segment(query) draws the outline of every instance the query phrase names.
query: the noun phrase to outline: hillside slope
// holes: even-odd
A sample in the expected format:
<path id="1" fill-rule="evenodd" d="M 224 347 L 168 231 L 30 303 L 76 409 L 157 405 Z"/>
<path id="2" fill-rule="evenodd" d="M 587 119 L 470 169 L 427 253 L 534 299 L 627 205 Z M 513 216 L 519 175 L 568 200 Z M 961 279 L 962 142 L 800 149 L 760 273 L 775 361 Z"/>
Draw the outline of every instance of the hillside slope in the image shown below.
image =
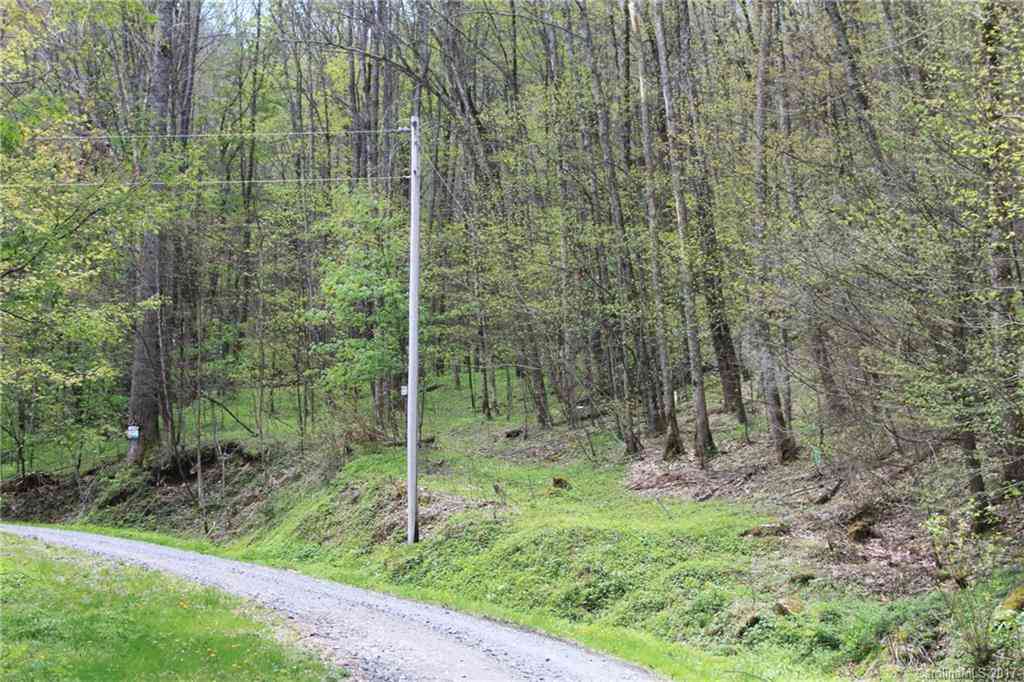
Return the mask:
<path id="1" fill-rule="evenodd" d="M 642 460 L 622 462 L 619 443 L 597 424 L 580 433 L 561 428 L 510 438 L 513 428 L 504 418 L 487 423 L 465 406 L 465 396 L 453 387 L 441 387 L 428 404 L 425 432 L 434 442 L 422 454 L 422 543 L 404 545 L 404 449 L 366 443 L 347 453 L 324 433 L 301 444 L 283 432 L 257 439 L 230 432 L 221 435 L 219 460 L 213 447 L 205 447 L 203 509 L 199 505 L 196 461 L 152 470 L 101 467 L 76 481 L 46 478 L 4 496 L 4 518 L 85 524 L 104 530 L 278 566 L 439 603 L 541 629 L 648 666 L 679 679 L 730 679 L 753 673 L 765 679 L 822 679 L 840 674 L 876 680 L 938 663 L 955 668 L 969 659 L 970 643 L 962 635 L 964 623 L 949 613 L 975 603 L 988 614 L 1023 579 L 1019 565 L 1010 562 L 954 600 L 938 591 L 922 556 L 910 556 L 908 567 L 896 564 L 886 539 L 897 527 L 905 534 L 888 537 L 890 543 L 920 542 L 918 519 L 876 502 L 872 517 L 860 514 L 872 537 L 855 540 L 838 520 L 839 535 L 812 519 L 825 515 L 845 519 L 860 508 L 852 493 L 857 479 L 850 474 L 839 494 L 827 474 L 808 463 L 773 468 L 755 430 L 749 446 L 738 431 L 706 474 L 684 463 L 661 464 L 655 442 Z M 776 503 L 798 488 L 798 478 L 813 483 L 789 508 Z M 832 490 L 831 499 L 803 515 L 804 497 L 819 495 Z M 993 660 L 1006 661 L 1018 653 L 1003 645 Z M 752 483 L 765 487 L 756 496 L 743 488 Z M 882 557 L 873 563 L 862 557 L 873 552 Z M 745 496 L 757 504 L 734 501 Z"/>

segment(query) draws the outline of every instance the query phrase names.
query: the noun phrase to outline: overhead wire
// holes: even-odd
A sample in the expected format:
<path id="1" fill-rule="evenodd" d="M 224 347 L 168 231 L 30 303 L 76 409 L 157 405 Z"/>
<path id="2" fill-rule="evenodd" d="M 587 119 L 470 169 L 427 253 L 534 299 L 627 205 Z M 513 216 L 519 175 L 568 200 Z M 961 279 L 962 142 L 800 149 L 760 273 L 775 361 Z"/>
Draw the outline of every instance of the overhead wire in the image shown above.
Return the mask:
<path id="1" fill-rule="evenodd" d="M 245 185 L 243 184 L 262 185 L 298 183 L 296 184 L 353 181 L 390 180 L 409 179 L 409 175 L 397 175 L 395 176 L 374 176 L 370 177 L 354 176 L 339 176 L 319 178 L 285 178 L 242 180 L 211 180 L 183 181 L 172 183 L 152 179 L 136 182 L 122 183 L 101 181 L 36 183 L 24 184 L 0 184 L 0 189 L 37 189 L 63 187 L 125 187 L 134 188 L 157 184 L 188 188 L 192 186 Z"/>
<path id="2" fill-rule="evenodd" d="M 0 183 L 0 189 L 33 189 L 83 187 L 129 187 L 134 188 L 154 184 L 173 185 L 177 187 L 242 185 L 306 184 L 360 181 L 409 179 L 409 175 L 367 176 L 343 176 L 296 178 L 278 178 L 243 180 L 186 180 L 170 183 L 152 179 L 120 183 L 107 181 L 61 181 L 30 183 Z M 157 134 L 107 134 L 72 136 L 54 136 L 30 138 L 30 141 L 92 141 L 106 139 L 203 139 L 228 137 L 247 138 L 262 138 L 307 139 L 317 136 L 334 136 L 364 134 L 408 133 L 409 127 L 392 127 L 392 128 L 327 131 L 298 131 L 219 133 Z"/>
<path id="3" fill-rule="evenodd" d="M 409 128 L 405 127 L 395 128 L 328 131 L 249 132 L 184 133 L 139 133 L 119 134 L 101 133 L 93 135 L 65 135 L 30 137 L 26 139 L 31 142 L 113 140 L 174 139 L 246 138 L 261 139 L 315 136 L 338 136 L 343 135 L 401 133 L 409 132 Z"/>

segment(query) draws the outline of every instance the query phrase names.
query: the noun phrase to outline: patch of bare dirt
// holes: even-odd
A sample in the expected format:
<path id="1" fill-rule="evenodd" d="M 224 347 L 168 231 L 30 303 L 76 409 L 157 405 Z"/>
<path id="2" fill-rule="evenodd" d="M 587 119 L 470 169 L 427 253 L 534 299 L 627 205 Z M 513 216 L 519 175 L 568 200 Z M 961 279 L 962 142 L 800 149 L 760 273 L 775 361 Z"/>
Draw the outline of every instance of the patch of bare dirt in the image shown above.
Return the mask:
<path id="1" fill-rule="evenodd" d="M 418 502 L 419 516 L 419 533 L 421 538 L 426 538 L 441 527 L 446 519 L 456 514 L 473 509 L 497 507 L 498 503 L 491 501 L 468 500 L 456 495 L 434 491 L 421 491 Z M 404 483 L 399 481 L 390 486 L 375 517 L 374 542 L 383 542 L 395 535 L 402 533 L 406 523 L 406 492 Z"/>
<path id="2" fill-rule="evenodd" d="M 920 470 L 943 465 L 942 461 L 923 461 L 915 453 L 890 453 L 883 458 L 843 463 L 815 463 L 806 451 L 795 463 L 779 465 L 764 434 L 757 434 L 748 442 L 727 443 L 702 471 L 688 457 L 672 462 L 663 461 L 661 442 L 649 439 L 640 458 L 629 466 L 627 488 L 650 497 L 678 497 L 698 501 L 719 500 L 749 504 L 777 518 L 780 523 L 751 531 L 754 536 L 777 536 L 792 552 L 796 562 L 814 566 L 815 577 L 859 585 L 871 593 L 893 597 L 921 592 L 936 586 L 936 567 L 931 543 L 924 528 L 927 504 L 920 498 Z M 1024 514 L 1019 503 L 1010 502 L 1000 510 L 1005 533 L 1024 533 Z M 728 415 L 713 415 L 713 429 L 720 433 L 728 430 Z"/>
<path id="3" fill-rule="evenodd" d="M 482 449 L 488 454 L 515 463 L 544 462 L 551 463 L 560 461 L 566 457 L 579 455 L 578 444 L 574 443 L 566 429 L 557 427 L 543 430 L 535 427 L 524 430 L 521 424 L 510 426 L 491 435 L 491 442 Z"/>
<path id="4" fill-rule="evenodd" d="M 68 514 L 78 510 L 82 491 L 88 488 L 92 475 L 84 476 L 77 481 L 72 477 L 61 478 L 41 473 L 33 473 L 26 476 L 5 481 L 0 492 L 0 518 L 23 521 L 32 520 L 48 523 L 55 523 L 64 520 Z"/>

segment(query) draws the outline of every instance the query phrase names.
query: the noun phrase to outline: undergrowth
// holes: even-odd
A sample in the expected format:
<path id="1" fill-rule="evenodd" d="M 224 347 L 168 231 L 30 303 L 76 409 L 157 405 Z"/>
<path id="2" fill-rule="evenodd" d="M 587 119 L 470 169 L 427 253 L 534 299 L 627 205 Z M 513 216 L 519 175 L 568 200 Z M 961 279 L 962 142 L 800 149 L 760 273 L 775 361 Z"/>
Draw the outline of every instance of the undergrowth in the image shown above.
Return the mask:
<path id="1" fill-rule="evenodd" d="M 101 530 L 278 566 L 506 620 L 570 638 L 684 680 L 821 680 L 843 675 L 903 679 L 909 670 L 931 665 L 953 650 L 957 636 L 945 601 L 937 593 L 887 602 L 840 583 L 801 561 L 794 538 L 746 537 L 743 532 L 774 520 L 740 504 L 647 498 L 625 490 L 620 445 L 608 432 L 595 429 L 583 444 L 563 429 L 545 433 L 532 430 L 529 440 L 506 439 L 504 431 L 522 420 L 518 413 L 487 423 L 468 409 L 465 393 L 447 385 L 431 395 L 424 428 L 437 442 L 421 453 L 422 542 L 404 545 L 404 451 L 399 447 L 359 444 L 348 454 L 311 441 L 298 447 L 281 433 L 256 440 L 232 433 L 251 452 L 270 442 L 275 449 L 270 458 L 234 463 L 231 476 L 208 486 L 208 512 L 214 517 L 214 540 L 198 538 L 195 506 L 184 497 L 162 494 L 90 511 L 83 519 Z M 1022 574 L 1010 571 L 988 585 L 992 599 L 1006 593 Z"/>

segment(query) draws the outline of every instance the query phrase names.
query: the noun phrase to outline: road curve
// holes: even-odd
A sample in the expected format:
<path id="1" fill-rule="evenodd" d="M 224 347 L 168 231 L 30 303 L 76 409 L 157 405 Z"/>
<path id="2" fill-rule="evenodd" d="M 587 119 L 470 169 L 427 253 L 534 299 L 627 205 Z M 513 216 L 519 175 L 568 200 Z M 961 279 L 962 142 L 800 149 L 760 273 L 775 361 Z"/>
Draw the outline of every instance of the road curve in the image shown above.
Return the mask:
<path id="1" fill-rule="evenodd" d="M 492 621 L 304 575 L 288 570 L 271 568 L 148 543 L 76 531 L 0 524 L 0 531 L 81 550 L 183 577 L 254 601 L 281 614 L 302 633 L 304 643 L 325 653 L 354 673 L 354 678 L 377 681 L 452 681 L 490 682 L 522 680 L 620 682 L 659 679 L 645 670 L 556 639 Z"/>

